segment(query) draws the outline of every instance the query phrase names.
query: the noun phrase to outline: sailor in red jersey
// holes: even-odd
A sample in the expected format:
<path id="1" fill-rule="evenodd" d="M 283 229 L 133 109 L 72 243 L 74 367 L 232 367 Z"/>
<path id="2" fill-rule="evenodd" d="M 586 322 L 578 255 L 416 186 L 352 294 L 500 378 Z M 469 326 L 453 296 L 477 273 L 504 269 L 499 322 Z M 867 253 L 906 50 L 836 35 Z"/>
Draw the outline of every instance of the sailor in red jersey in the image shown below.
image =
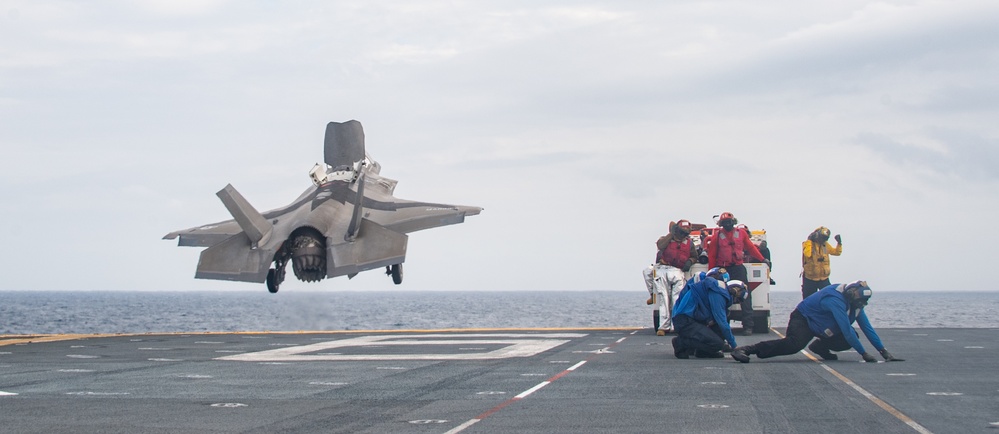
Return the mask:
<path id="1" fill-rule="evenodd" d="M 690 269 L 696 256 L 696 249 L 689 235 L 691 231 L 691 223 L 686 220 L 680 220 L 676 223 L 670 222 L 670 234 L 662 237 L 657 242 L 657 253 L 655 263 L 642 271 L 650 296 L 646 304 L 656 304 L 660 314 L 660 324 L 656 335 L 663 336 L 672 331 L 671 313 L 677 297 L 686 284 L 684 272 Z"/>
<path id="2" fill-rule="evenodd" d="M 720 227 L 715 229 L 708 242 L 708 268 L 721 267 L 727 269 L 731 279 L 745 282 L 749 281 L 744 262 L 744 255 L 748 254 L 752 258 L 761 262 L 769 262 L 752 242 L 749 233 L 744 229 L 735 227 L 738 222 L 731 212 L 723 212 L 719 217 L 718 223 Z M 741 302 L 743 335 L 751 335 L 754 325 L 752 303 L 752 292 Z"/>

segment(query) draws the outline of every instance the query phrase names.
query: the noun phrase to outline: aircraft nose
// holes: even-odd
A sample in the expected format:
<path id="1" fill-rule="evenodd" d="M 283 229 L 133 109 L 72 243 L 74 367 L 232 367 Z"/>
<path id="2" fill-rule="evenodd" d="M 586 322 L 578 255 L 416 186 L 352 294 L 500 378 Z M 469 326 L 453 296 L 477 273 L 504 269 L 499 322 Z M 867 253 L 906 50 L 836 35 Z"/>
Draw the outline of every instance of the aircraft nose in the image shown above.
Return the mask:
<path id="1" fill-rule="evenodd" d="M 463 212 L 465 216 L 469 216 L 476 215 L 480 214 L 483 209 L 483 208 L 479 207 L 467 206 L 460 206 L 459 209 Z"/>

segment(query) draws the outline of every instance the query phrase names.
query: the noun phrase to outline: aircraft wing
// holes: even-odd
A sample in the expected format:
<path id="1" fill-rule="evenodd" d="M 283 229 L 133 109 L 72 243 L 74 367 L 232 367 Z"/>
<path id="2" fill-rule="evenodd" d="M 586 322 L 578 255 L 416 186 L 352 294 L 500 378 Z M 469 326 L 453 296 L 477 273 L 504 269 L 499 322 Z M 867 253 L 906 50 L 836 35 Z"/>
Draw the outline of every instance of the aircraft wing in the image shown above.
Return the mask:
<path id="1" fill-rule="evenodd" d="M 463 223 L 465 217 L 477 215 L 483 210 L 479 207 L 398 200 L 389 204 L 373 204 L 366 206 L 366 210 L 378 209 L 377 205 L 388 205 L 389 213 L 379 213 L 371 218 L 378 223 L 392 230 L 402 233 L 408 233 L 443 226 Z"/>
<path id="2" fill-rule="evenodd" d="M 243 231 L 239 225 L 234 219 L 224 221 L 181 230 L 172 232 L 164 236 L 163 239 L 171 240 L 179 237 L 178 246 L 209 247 L 213 246 Z"/>

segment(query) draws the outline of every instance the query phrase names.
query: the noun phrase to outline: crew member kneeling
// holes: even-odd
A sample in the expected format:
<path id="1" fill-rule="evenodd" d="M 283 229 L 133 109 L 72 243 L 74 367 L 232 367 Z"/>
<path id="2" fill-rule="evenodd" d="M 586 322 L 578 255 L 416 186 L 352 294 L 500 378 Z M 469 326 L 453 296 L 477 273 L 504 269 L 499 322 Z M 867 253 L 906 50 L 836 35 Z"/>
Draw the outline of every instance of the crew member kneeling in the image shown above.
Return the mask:
<path id="1" fill-rule="evenodd" d="M 701 358 L 722 358 L 722 350 L 730 350 L 737 345 L 727 317 L 728 308 L 746 294 L 746 285 L 740 281 L 734 280 L 726 284 L 722 275 L 726 274 L 724 269 L 712 268 L 701 280 L 691 279 L 682 292 L 673 311 L 673 323 L 678 335 L 672 341 L 675 357 L 686 360 L 691 355 Z"/>
<path id="2" fill-rule="evenodd" d="M 752 345 L 737 347 L 731 353 L 732 358 L 743 363 L 749 363 L 751 354 L 763 358 L 794 354 L 808 346 L 809 350 L 826 360 L 837 360 L 838 356 L 830 351 L 845 351 L 852 347 L 861 355 L 866 362 L 877 362 L 876 358 L 865 350 L 852 324 L 856 322 L 872 345 L 877 349 L 886 361 L 904 361 L 894 357 L 886 350 L 863 310 L 873 293 L 865 281 L 856 281 L 848 284 L 836 284 L 828 286 L 800 302 L 790 316 L 785 337 L 781 339 L 765 341 Z M 815 336 L 818 340 L 808 345 Z"/>

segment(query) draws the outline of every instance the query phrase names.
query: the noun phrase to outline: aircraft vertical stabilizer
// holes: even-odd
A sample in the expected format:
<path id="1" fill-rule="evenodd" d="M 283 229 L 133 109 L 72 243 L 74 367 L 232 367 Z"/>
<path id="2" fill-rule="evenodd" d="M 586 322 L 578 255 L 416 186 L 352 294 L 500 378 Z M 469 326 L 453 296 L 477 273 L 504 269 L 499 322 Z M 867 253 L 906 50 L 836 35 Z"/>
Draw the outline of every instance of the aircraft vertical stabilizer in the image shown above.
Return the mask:
<path id="1" fill-rule="evenodd" d="M 216 194 L 222 201 L 230 213 L 249 238 L 254 247 L 260 244 L 266 243 L 271 233 L 273 228 L 272 224 L 265 219 L 230 183 Z"/>

